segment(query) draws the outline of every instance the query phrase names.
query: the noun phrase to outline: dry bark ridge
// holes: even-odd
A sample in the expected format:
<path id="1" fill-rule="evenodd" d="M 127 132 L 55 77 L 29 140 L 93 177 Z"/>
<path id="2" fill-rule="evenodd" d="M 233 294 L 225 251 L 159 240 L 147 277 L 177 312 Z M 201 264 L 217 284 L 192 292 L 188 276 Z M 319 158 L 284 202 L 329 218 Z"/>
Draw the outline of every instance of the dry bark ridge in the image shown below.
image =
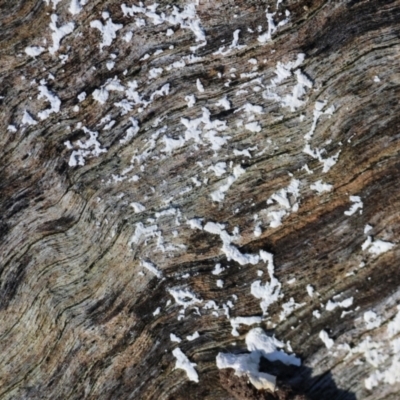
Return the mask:
<path id="1" fill-rule="evenodd" d="M 245 1 L 198 1 L 191 24 L 156 21 L 163 13 L 171 16 L 173 4 L 182 12 L 189 3 L 160 1 L 159 8 L 125 14 L 121 5 L 132 6 L 132 1 L 13 0 L 0 2 L 0 337 L 0 399 L 243 399 L 270 398 L 227 369 L 217 370 L 216 357 L 219 352 L 246 353 L 244 339 L 251 326 L 239 325 L 238 336 L 232 336 L 231 317 L 262 316 L 261 326 L 302 359 L 302 365 L 278 383 L 277 398 L 344 399 L 398 399 L 400 391 L 398 339 L 400 330 L 399 304 L 400 112 L 400 1 L 329 1 L 323 0 Z M 263 316 L 259 298 L 251 295 L 252 282 L 270 283 L 273 275 L 280 284 L 280 295 Z M 200 383 L 190 381 L 184 370 L 178 369 L 172 351 L 178 346 L 194 366 Z M 121 25 L 108 46 L 107 32 L 93 26 L 93 20 Z M 277 82 L 277 63 L 295 63 L 301 53 L 306 57 L 297 67 L 286 67 L 289 75 Z M 261 250 L 273 253 L 275 270 L 270 276 L 267 263 L 245 257 L 259 256 Z M 185 309 L 175 301 L 172 290 L 187 290 L 181 301 L 195 300 Z M 52 34 L 73 21 L 56 50 Z M 224 224 L 219 233 L 204 230 L 207 222 Z M 185 123 L 201 118 L 196 129 L 186 133 Z M 299 80 L 303 80 L 303 93 L 290 97 Z M 278 27 L 268 32 L 267 6 L 273 22 Z M 262 112 L 246 111 L 246 104 L 262 107 Z M 212 172 L 218 162 L 224 162 L 221 173 Z M 272 212 L 283 212 L 281 224 L 277 222 Z M 232 245 L 237 248 L 236 261 L 230 260 Z M 211 273 L 218 263 L 223 270 L 218 276 Z M 178 344 L 170 340 L 171 332 L 183 340 Z M 300 187 L 286 190 L 294 179 Z M 202 45 L 202 31 L 207 43 L 195 50 L 190 47 Z M 223 231 L 235 238 L 223 241 Z M 51 29 L 52 13 L 59 17 Z M 192 94 L 197 102 L 188 108 Z M 185 339 L 197 331 L 199 338 Z M 217 138 L 226 138 L 218 147 Z"/>

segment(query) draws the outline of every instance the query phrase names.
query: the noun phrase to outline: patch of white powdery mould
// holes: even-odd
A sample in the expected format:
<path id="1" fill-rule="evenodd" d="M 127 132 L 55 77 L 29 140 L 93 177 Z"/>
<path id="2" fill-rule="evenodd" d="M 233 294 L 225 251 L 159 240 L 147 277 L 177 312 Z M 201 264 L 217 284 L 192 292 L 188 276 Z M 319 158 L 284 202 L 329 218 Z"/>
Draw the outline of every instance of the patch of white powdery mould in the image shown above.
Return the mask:
<path id="1" fill-rule="evenodd" d="M 79 140 L 73 144 L 69 141 L 64 142 L 65 146 L 69 149 L 73 150 L 70 157 L 68 165 L 72 167 L 77 166 L 84 166 L 87 158 L 98 157 L 101 153 L 105 153 L 107 150 L 101 147 L 101 143 L 97 140 L 98 136 L 98 132 L 91 131 L 85 127 L 80 127 L 85 133 L 89 135 L 89 138 L 84 141 Z"/>
<path id="2" fill-rule="evenodd" d="M 242 265 L 252 264 L 253 265 L 257 264 L 260 260 L 260 256 L 256 254 L 241 253 L 236 246 L 232 245 L 232 242 L 238 240 L 240 235 L 236 232 L 232 235 L 228 234 L 225 229 L 225 226 L 222 224 L 211 222 L 207 222 L 203 229 L 207 232 L 219 236 L 223 244 L 221 251 L 226 255 L 228 261 L 233 260 Z"/>
<path id="3" fill-rule="evenodd" d="M 162 273 L 152 262 L 144 260 L 141 260 L 141 265 L 149 271 L 155 275 L 159 278 L 162 278 Z"/>
<path id="4" fill-rule="evenodd" d="M 235 375 L 240 377 L 245 375 L 249 380 L 258 390 L 267 389 L 274 392 L 276 384 L 276 377 L 270 374 L 259 371 L 259 365 L 261 357 L 265 357 L 268 361 L 280 361 L 286 365 L 293 365 L 300 366 L 301 360 L 294 355 L 290 355 L 281 350 L 285 345 L 274 337 L 267 336 L 261 328 L 254 328 L 247 333 L 246 338 L 246 342 L 248 353 L 241 354 L 221 353 L 217 354 L 216 362 L 219 369 L 231 368 L 235 370 Z"/>
<path id="5" fill-rule="evenodd" d="M 261 250 L 260 252 L 260 256 L 265 263 L 267 263 L 267 268 L 270 280 L 264 284 L 259 280 L 256 281 L 251 284 L 251 294 L 256 298 L 261 300 L 260 305 L 264 315 L 266 315 L 270 305 L 278 301 L 278 300 L 284 296 L 281 292 L 281 285 L 279 281 L 275 278 L 274 273 L 273 255 L 265 251 Z"/>
<path id="6" fill-rule="evenodd" d="M 25 53 L 30 56 L 35 57 L 39 55 L 45 50 L 43 47 L 39 46 L 30 46 L 25 48 Z"/>
<path id="7" fill-rule="evenodd" d="M 327 103 L 324 101 L 317 101 L 315 104 L 313 114 L 313 120 L 312 125 L 310 131 L 304 136 L 306 143 L 303 152 L 308 155 L 322 163 L 323 167 L 322 172 L 325 173 L 329 171 L 336 163 L 340 154 L 340 150 L 334 155 L 330 157 L 325 158 L 324 159 L 322 155 L 327 151 L 325 149 L 311 148 L 309 141 L 312 137 L 314 135 L 319 118 L 324 114 L 330 116 L 334 113 L 336 107 L 332 106 L 325 108 Z"/>
<path id="8" fill-rule="evenodd" d="M 310 185 L 310 189 L 314 190 L 315 191 L 319 193 L 317 194 L 322 194 L 322 193 L 331 191 L 333 187 L 333 185 L 325 183 L 321 180 L 319 180 L 312 184 Z"/>
<path id="9" fill-rule="evenodd" d="M 329 338 L 328 334 L 325 330 L 321 330 L 319 334 L 319 337 L 323 342 L 328 350 L 332 348 L 334 344 L 334 341 L 330 338 Z"/>
<path id="10" fill-rule="evenodd" d="M 236 228 L 231 236 L 225 229 L 225 225 L 208 221 L 202 228 L 202 219 L 192 219 L 188 221 L 188 225 L 193 229 L 203 230 L 212 234 L 219 236 L 222 242 L 222 251 L 226 256 L 228 261 L 233 260 L 242 265 L 255 265 L 262 261 L 267 264 L 267 268 L 270 281 L 263 284 L 259 279 L 252 283 L 251 288 L 251 294 L 258 299 L 260 299 L 260 306 L 265 316 L 269 306 L 283 297 L 281 290 L 281 284 L 274 276 L 274 272 L 273 255 L 261 249 L 258 254 L 241 253 L 238 248 L 231 243 L 240 239 L 240 237 Z M 237 328 L 242 324 L 249 325 L 261 322 L 261 317 L 237 317 L 231 319 L 232 331 L 233 336 L 238 336 Z"/>
<path id="11" fill-rule="evenodd" d="M 90 21 L 90 27 L 98 29 L 102 35 L 103 41 L 99 46 L 101 52 L 104 46 L 110 46 L 112 42 L 116 37 L 116 32 L 121 29 L 122 29 L 123 25 L 121 24 L 114 24 L 112 21 L 108 12 L 103 12 L 102 17 L 105 22 L 105 24 L 98 20 Z"/>
<path id="12" fill-rule="evenodd" d="M 258 37 L 258 41 L 263 44 L 264 44 L 272 40 L 272 36 L 280 26 L 282 26 L 288 23 L 289 21 L 290 12 L 287 9 L 285 12 L 286 19 L 282 20 L 277 25 L 274 20 L 274 15 L 275 17 L 276 12 L 272 13 L 271 14 L 267 8 L 266 12 L 266 16 L 268 25 L 268 30 Z"/>
<path id="13" fill-rule="evenodd" d="M 282 189 L 271 195 L 266 204 L 271 206 L 267 214 L 270 220 L 270 227 L 275 228 L 282 224 L 282 218 L 288 215 L 289 213 L 298 211 L 299 205 L 298 200 L 299 196 L 300 180 L 292 179 L 290 183 L 287 187 Z"/>
<path id="14" fill-rule="evenodd" d="M 59 27 L 57 27 L 58 16 L 56 14 L 52 14 L 51 19 L 50 28 L 53 32 L 52 34 L 53 46 L 49 48 L 50 55 L 56 53 L 59 49 L 61 40 L 66 36 L 73 32 L 75 26 L 73 22 L 70 22 L 66 24 Z"/>
<path id="15" fill-rule="evenodd" d="M 69 10 L 70 13 L 74 15 L 78 14 L 82 9 L 82 5 L 83 7 L 87 2 L 87 0 L 71 0 L 71 2 L 68 10 Z"/>
<path id="16" fill-rule="evenodd" d="M 180 122 L 185 128 L 184 136 L 180 136 L 176 139 L 172 138 L 167 135 L 162 136 L 165 146 L 163 152 L 170 154 L 174 151 L 185 146 L 187 142 L 192 142 L 195 144 L 203 145 L 207 144 L 211 145 L 211 149 L 217 152 L 225 145 L 230 138 L 229 136 L 219 136 L 219 133 L 227 129 L 226 122 L 218 119 L 211 120 L 211 113 L 207 108 L 203 107 L 202 110 L 202 116 L 191 120 L 186 118 L 181 118 Z"/>
<path id="17" fill-rule="evenodd" d="M 355 354 L 361 354 L 366 361 L 374 370 L 365 380 L 365 386 L 369 391 L 383 383 L 392 385 L 400 383 L 400 338 L 398 335 L 400 332 L 400 306 L 397 306 L 397 313 L 392 320 L 388 323 L 383 335 L 383 340 L 376 342 L 372 341 L 369 335 L 360 343 L 356 347 L 352 349 L 347 357 L 350 357 Z M 380 326 L 382 320 L 373 312 L 369 311 L 364 314 L 364 319 L 368 329 L 376 328 Z"/>
<path id="18" fill-rule="evenodd" d="M 395 245 L 393 243 L 385 241 L 379 239 L 375 240 L 371 237 L 373 236 L 368 236 L 364 243 L 362 245 L 362 250 L 366 250 L 373 255 L 378 256 L 392 249 Z"/>
<path id="19" fill-rule="evenodd" d="M 92 94 L 93 98 L 98 102 L 101 104 L 105 104 L 107 101 L 109 97 L 109 92 L 111 91 L 124 92 L 125 88 L 117 77 L 112 78 L 114 79 L 108 79 L 105 83 L 100 89 L 95 89 Z"/>
<path id="20" fill-rule="evenodd" d="M 45 84 L 46 83 L 45 81 L 41 81 L 41 85 L 38 87 L 39 91 L 38 99 L 45 98 L 50 104 L 50 108 L 40 112 L 39 113 L 38 115 L 41 120 L 47 119 L 52 113 L 57 113 L 60 111 L 61 101 L 56 95 L 49 90 Z"/>
<path id="21" fill-rule="evenodd" d="M 122 4 L 121 9 L 124 15 L 133 17 L 137 14 L 143 15 L 149 19 L 153 25 L 158 25 L 166 23 L 176 26 L 179 25 L 181 29 L 188 29 L 192 31 L 195 36 L 196 42 L 201 42 L 199 45 L 191 47 L 191 50 L 194 51 L 198 48 L 206 45 L 206 37 L 204 31 L 201 26 L 200 20 L 197 15 L 196 12 L 195 4 L 187 4 L 181 12 L 176 6 L 172 6 L 172 11 L 168 16 L 164 12 L 160 13 L 157 13 L 158 4 L 146 7 L 142 5 L 138 6 L 135 5 L 129 6 Z"/>
<path id="22" fill-rule="evenodd" d="M 236 165 L 233 169 L 233 174 L 224 180 L 223 184 L 219 186 L 219 188 L 210 194 L 213 201 L 220 202 L 224 201 L 225 195 L 226 193 L 233 184 L 241 175 L 245 173 L 245 171 L 240 165 Z"/>
<path id="23" fill-rule="evenodd" d="M 301 72 L 300 65 L 304 62 L 305 54 L 301 53 L 297 55 L 296 61 L 286 63 L 278 62 L 275 71 L 276 77 L 272 78 L 270 83 L 267 87 L 263 94 L 263 99 L 272 100 L 281 104 L 281 106 L 290 108 L 292 112 L 306 103 L 304 97 L 308 89 L 312 88 L 313 85 L 306 75 Z M 295 75 L 297 83 L 295 85 L 292 89 L 292 93 L 288 95 L 282 95 L 278 94 L 278 85 L 294 75 Z"/>
<path id="24" fill-rule="evenodd" d="M 356 213 L 357 210 L 360 210 L 360 214 L 362 213 L 363 203 L 361 200 L 362 199 L 358 196 L 350 196 L 350 201 L 353 203 L 349 210 L 348 210 L 343 213 L 347 216 L 350 216 Z"/>
<path id="25" fill-rule="evenodd" d="M 179 347 L 175 349 L 174 349 L 172 353 L 176 359 L 176 362 L 175 369 L 181 369 L 185 371 L 189 380 L 196 382 L 200 381 L 198 380 L 198 374 L 194 367 L 196 366 L 196 364 L 191 362 L 190 361 L 180 348 Z"/>

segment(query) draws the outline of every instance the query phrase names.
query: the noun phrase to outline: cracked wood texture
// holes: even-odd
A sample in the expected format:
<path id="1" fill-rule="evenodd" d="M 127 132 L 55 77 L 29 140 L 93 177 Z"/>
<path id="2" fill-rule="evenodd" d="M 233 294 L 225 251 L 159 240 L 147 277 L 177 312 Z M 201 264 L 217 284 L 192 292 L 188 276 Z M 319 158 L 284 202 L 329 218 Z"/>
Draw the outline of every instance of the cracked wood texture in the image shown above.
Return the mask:
<path id="1" fill-rule="evenodd" d="M 217 370 L 216 357 L 219 352 L 246 353 L 244 338 L 252 326 L 239 325 L 237 337 L 232 335 L 231 317 L 262 316 L 260 327 L 289 346 L 303 363 L 291 376 L 289 383 L 309 399 L 398 399 L 400 395 L 396 318 L 399 301 L 400 167 L 400 1 L 254 0 L 176 1 L 160 0 L 158 7 L 121 0 L 1 0 L 0 5 L 0 212 L 0 399 L 271 399 L 228 370 Z M 250 287 L 258 280 L 265 284 L 271 280 L 265 264 L 257 255 L 262 250 L 272 253 L 281 295 L 264 313 Z M 178 346 L 195 366 L 200 382 L 191 382 L 183 369 L 177 369 L 172 350 Z M 216 222 L 232 240 L 204 228 L 207 222 Z M 335 343 L 329 350 L 319 336 L 323 329 Z M 378 243 L 392 243 L 386 252 L 371 252 Z M 183 290 L 182 307 L 172 296 L 178 290 Z M 198 301 L 186 307 L 189 293 Z M 171 332 L 183 340 L 179 343 L 171 342 Z M 223 270 L 218 276 L 212 273 L 217 263 Z M 73 21 L 70 33 L 61 30 Z M 52 29 L 52 14 L 59 16 Z M 185 339 L 197 331 L 198 339 Z M 59 33 L 59 49 L 53 43 Z"/>

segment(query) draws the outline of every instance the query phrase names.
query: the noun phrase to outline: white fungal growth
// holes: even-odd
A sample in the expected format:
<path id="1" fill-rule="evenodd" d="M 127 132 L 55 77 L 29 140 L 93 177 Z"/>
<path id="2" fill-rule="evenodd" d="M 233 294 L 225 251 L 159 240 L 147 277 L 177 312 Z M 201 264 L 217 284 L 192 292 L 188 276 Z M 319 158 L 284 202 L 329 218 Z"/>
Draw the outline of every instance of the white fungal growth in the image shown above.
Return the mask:
<path id="1" fill-rule="evenodd" d="M 392 249 L 395 245 L 392 243 L 380 240 L 374 240 L 370 246 L 368 250 L 369 252 L 370 253 L 374 255 L 379 255 L 388 251 Z"/>
<path id="2" fill-rule="evenodd" d="M 199 335 L 198 331 L 195 332 L 191 335 L 187 335 L 186 338 L 188 341 L 192 341 L 200 337 L 200 333 Z"/>
<path id="3" fill-rule="evenodd" d="M 181 369 L 185 371 L 190 381 L 199 382 L 198 374 L 195 369 L 196 364 L 195 363 L 191 363 L 190 361 L 180 348 L 179 347 L 175 349 L 174 349 L 172 353 L 175 356 L 176 360 L 175 369 Z"/>
<path id="4" fill-rule="evenodd" d="M 85 165 L 85 160 L 88 158 L 98 157 L 102 153 L 106 152 L 107 150 L 101 147 L 101 144 L 98 140 L 98 132 L 92 131 L 83 126 L 82 130 L 89 135 L 89 138 L 84 141 L 80 140 L 74 143 L 74 147 L 69 141 L 64 142 L 65 146 L 69 149 L 74 149 L 70 157 L 69 162 L 69 166 L 73 167 L 76 166 L 81 166 Z"/>
<path id="5" fill-rule="evenodd" d="M 329 338 L 328 334 L 325 330 L 321 330 L 319 334 L 319 337 L 323 342 L 328 350 L 332 348 L 334 344 L 334 341 L 330 338 Z"/>
<path id="6" fill-rule="evenodd" d="M 374 329 L 380 326 L 382 322 L 381 318 L 374 312 L 370 310 L 364 313 L 363 317 L 367 330 Z"/>
<path id="7" fill-rule="evenodd" d="M 50 55 L 51 54 L 55 54 L 59 49 L 61 40 L 66 36 L 71 33 L 72 33 L 75 27 L 74 23 L 70 22 L 60 27 L 57 27 L 58 16 L 56 14 L 52 14 L 51 19 L 50 28 L 53 32 L 52 34 L 53 46 L 49 48 Z"/>
<path id="8" fill-rule="evenodd" d="M 235 354 L 227 353 L 218 353 L 216 360 L 216 364 L 219 369 L 231 368 L 235 370 L 235 375 L 240 377 L 245 375 L 251 383 L 259 390 L 268 390 L 274 393 L 276 382 L 276 377 L 267 373 L 259 371 L 260 358 L 263 357 L 270 361 L 280 361 L 287 365 L 294 365 L 299 366 L 301 363 L 300 359 L 283 351 L 284 344 L 274 337 L 267 336 L 261 328 L 254 328 L 247 333 L 246 338 L 246 343 L 247 349 L 250 353 Z"/>
<path id="9" fill-rule="evenodd" d="M 49 102 L 51 107 L 50 108 L 40 112 L 39 113 L 38 115 L 41 120 L 47 119 L 52 113 L 56 113 L 60 111 L 61 101 L 61 100 L 44 85 L 43 84 L 38 87 L 39 91 L 38 99 L 44 98 Z"/>
<path id="10" fill-rule="evenodd" d="M 185 309 L 191 306 L 202 302 L 202 300 L 196 297 L 193 293 L 186 289 L 171 288 L 167 290 L 174 298 L 176 303 L 181 306 Z"/>
<path id="11" fill-rule="evenodd" d="M 224 225 L 211 222 L 207 222 L 203 229 L 207 232 L 212 234 L 219 235 L 222 241 L 223 245 L 221 250 L 226 256 L 228 261 L 233 260 L 237 262 L 241 265 L 245 265 L 250 264 L 254 265 L 258 263 L 260 259 L 260 256 L 256 254 L 242 253 L 233 245 L 231 244 L 233 240 L 237 239 L 239 237 L 229 235 L 224 228 Z"/>
<path id="12" fill-rule="evenodd" d="M 187 103 L 188 108 L 192 108 L 196 102 L 196 99 L 194 95 L 187 95 L 189 96 L 185 96 L 185 100 Z"/>
<path id="13" fill-rule="evenodd" d="M 395 246 L 393 243 L 385 241 L 379 239 L 377 240 L 373 240 L 371 236 L 368 236 L 364 243 L 362 245 L 362 250 L 364 250 L 368 249 L 369 253 L 373 254 L 373 255 L 377 256 L 386 252 L 390 250 Z"/>
<path id="14" fill-rule="evenodd" d="M 57 4 L 62 0 L 43 0 L 45 1 L 47 5 L 49 5 L 51 1 L 53 3 L 53 7 L 52 7 L 55 11 Z"/>
<path id="15" fill-rule="evenodd" d="M 299 197 L 300 181 L 296 179 L 292 179 L 288 186 L 279 190 L 271 195 L 267 200 L 267 204 L 271 206 L 271 210 L 268 211 L 268 216 L 270 220 L 270 227 L 275 228 L 281 225 L 283 217 L 287 215 L 288 213 L 297 211 L 299 206 L 298 199 Z"/>
<path id="16" fill-rule="evenodd" d="M 361 200 L 362 199 L 358 196 L 350 196 L 350 201 L 353 203 L 349 210 L 344 212 L 344 213 L 346 216 L 350 216 L 354 214 L 357 210 L 360 210 L 360 214 L 362 213 L 363 203 Z"/>
<path id="17" fill-rule="evenodd" d="M 223 184 L 219 186 L 217 190 L 213 191 L 210 195 L 213 201 L 220 202 L 224 200 L 226 192 L 228 191 L 233 184 L 239 177 L 245 173 L 245 171 L 240 165 L 236 165 L 233 170 L 233 174 L 224 180 Z"/>
<path id="18" fill-rule="evenodd" d="M 43 47 L 39 46 L 30 46 L 25 48 L 25 53 L 30 56 L 35 57 L 39 55 L 45 50 Z"/>
<path id="19" fill-rule="evenodd" d="M 217 106 L 221 106 L 222 107 L 226 110 L 229 110 L 231 108 L 231 104 L 229 100 L 228 100 L 226 96 L 225 96 L 219 100 L 216 104 Z"/>
<path id="20" fill-rule="evenodd" d="M 232 328 L 232 332 L 230 333 L 234 336 L 239 336 L 239 332 L 237 330 L 240 326 L 241 325 L 245 325 L 250 326 L 256 324 L 258 324 L 262 322 L 262 317 L 252 316 L 250 317 L 239 317 L 231 318 L 230 321 Z"/>
<path id="21" fill-rule="evenodd" d="M 173 342 L 179 343 L 182 342 L 182 339 L 181 339 L 173 333 L 170 333 L 170 340 Z"/>
<path id="22" fill-rule="evenodd" d="M 37 123 L 37 121 L 29 114 L 27 110 L 25 110 L 21 121 L 22 125 L 36 125 Z"/>
<path id="23" fill-rule="evenodd" d="M 111 45 L 113 40 L 116 38 L 116 32 L 124 27 L 122 24 L 114 24 L 111 19 L 108 12 L 103 12 L 102 14 L 104 21 L 105 19 L 105 24 L 98 20 L 90 21 L 90 27 L 94 28 L 99 30 L 102 35 L 102 39 L 104 40 L 100 43 L 99 47 L 102 52 L 103 47 Z"/>
<path id="24" fill-rule="evenodd" d="M 310 185 L 310 189 L 314 190 L 315 191 L 319 193 L 317 194 L 322 194 L 322 193 L 331 191 L 333 187 L 333 185 L 322 182 L 322 180 L 319 180 L 315 182 L 316 183 Z"/>
<path id="25" fill-rule="evenodd" d="M 329 300 L 326 305 L 326 310 L 328 311 L 332 311 L 338 307 L 342 308 L 346 308 L 350 307 L 353 303 L 353 297 L 350 297 L 342 301 L 338 302 L 332 301 L 334 300 Z"/>
<path id="26" fill-rule="evenodd" d="M 197 79 L 196 81 L 196 85 L 199 92 L 202 93 L 204 92 L 204 87 L 201 81 L 199 80 L 201 79 Z"/>
<path id="27" fill-rule="evenodd" d="M 149 271 L 155 275 L 159 278 L 162 278 L 162 274 L 161 272 L 152 262 L 144 260 L 141 260 L 141 265 Z"/>
<path id="28" fill-rule="evenodd" d="M 109 95 L 109 93 L 105 88 L 101 88 L 99 89 L 95 89 L 93 93 L 92 94 L 93 98 L 98 102 L 102 104 L 105 104 L 108 99 Z"/>
<path id="29" fill-rule="evenodd" d="M 86 4 L 87 0 L 71 0 L 71 2 L 68 11 L 73 15 L 75 15 L 82 11 L 82 6 Z"/>
<path id="30" fill-rule="evenodd" d="M 267 264 L 267 268 L 270 280 L 264 284 L 259 280 L 256 281 L 251 284 L 251 294 L 255 297 L 261 300 L 260 306 L 265 316 L 268 312 L 269 306 L 284 296 L 281 292 L 281 285 L 279 281 L 275 278 L 274 273 L 273 255 L 261 249 L 260 254 L 261 259 Z"/>
<path id="31" fill-rule="evenodd" d="M 129 127 L 125 133 L 125 137 L 119 141 L 121 143 L 119 144 L 124 144 L 128 143 L 131 139 L 135 137 L 139 131 L 140 130 L 139 123 L 136 119 L 132 118 L 129 119 L 132 125 L 133 126 Z"/>

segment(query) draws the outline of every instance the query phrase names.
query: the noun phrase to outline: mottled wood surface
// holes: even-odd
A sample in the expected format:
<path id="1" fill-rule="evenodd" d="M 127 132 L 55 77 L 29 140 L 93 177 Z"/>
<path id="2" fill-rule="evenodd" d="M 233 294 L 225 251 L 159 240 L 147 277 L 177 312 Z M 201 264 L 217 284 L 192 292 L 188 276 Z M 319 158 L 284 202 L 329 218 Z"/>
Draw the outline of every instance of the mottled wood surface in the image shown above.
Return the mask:
<path id="1" fill-rule="evenodd" d="M 182 68 L 166 68 L 192 54 L 191 46 L 197 45 L 193 31 L 166 23 L 155 25 L 145 16 L 146 27 L 135 26 L 135 17 L 123 16 L 121 1 L 89 0 L 76 16 L 69 13 L 70 0 L 61 0 L 54 9 L 41 0 L 1 0 L 0 5 L 0 348 L 0 399 L 242 399 L 246 396 L 232 389 L 214 362 L 219 351 L 245 351 L 244 338 L 250 327 L 241 325 L 239 338 L 231 335 L 232 328 L 222 305 L 232 300 L 231 316 L 261 316 L 260 300 L 250 294 L 250 285 L 254 280 L 269 281 L 264 263 L 242 266 L 226 259 L 219 236 L 190 228 L 186 220 L 196 218 L 224 224 L 229 234 L 238 226 L 241 237 L 234 244 L 243 253 L 258 253 L 261 249 L 274 254 L 275 272 L 284 296 L 271 306 L 261 327 L 291 346 L 304 363 L 291 380 L 311 399 L 399 399 L 400 383 L 382 382 L 368 391 L 364 382 L 375 370 L 384 371 L 396 360 L 387 337 L 387 326 L 395 317 L 400 299 L 400 176 L 400 1 L 369 1 L 283 0 L 274 18 L 277 23 L 285 18 L 284 11 L 290 10 L 290 22 L 280 27 L 264 45 L 256 39 L 268 28 L 265 10 L 276 11 L 276 1 L 200 0 L 196 10 L 208 43 L 193 53 L 200 58 Z M 262 95 L 275 75 L 277 63 L 294 61 L 299 53 L 307 55 L 300 69 L 313 83 L 303 98 L 304 104 L 293 111 Z M 210 110 L 212 120 L 226 121 L 227 129 L 220 134 L 231 138 L 216 152 L 205 139 L 202 145 L 190 141 L 168 154 L 162 136 L 178 139 L 185 131 L 181 118 L 196 119 L 202 115 L 202 106 Z M 113 104 L 125 98 L 123 93 L 111 90 L 105 105 L 95 101 L 92 92 L 116 76 L 126 89 L 128 81 L 137 80 L 139 93 L 147 100 L 166 83 L 170 85 L 168 96 L 155 96 L 153 102 L 141 111 L 137 104 L 125 115 Z M 288 186 L 293 177 L 300 181 L 299 209 L 289 213 L 275 229 L 269 226 L 267 201 L 272 194 Z M 303 152 L 316 101 L 326 101 L 326 107 L 335 106 L 332 115 L 321 115 L 309 143 L 312 148 L 325 149 L 324 159 L 340 152 L 336 164 L 324 174 L 322 163 Z M 69 166 L 72 150 L 65 145 L 89 138 L 77 123 L 98 134 L 98 141 L 106 152 L 86 159 L 84 166 Z M 233 171 L 218 178 L 208 167 L 222 161 L 242 166 L 245 171 L 232 185 L 221 202 L 212 201 L 210 196 Z M 368 336 L 382 346 L 378 352 L 388 357 L 376 368 L 360 354 L 338 349 L 340 343 L 356 348 Z M 123 24 L 112 43 L 100 52 L 101 33 L 89 24 L 107 10 L 114 24 Z M 170 332 L 184 339 L 179 346 L 199 372 L 199 383 L 189 381 L 184 371 L 176 368 Z M 183 319 L 178 319 L 180 308 L 169 293 L 170 288 L 187 288 L 203 301 L 198 310 L 188 306 Z M 50 14 L 58 14 L 58 26 L 74 21 L 74 31 L 63 38 L 59 50 L 51 55 Z M 45 98 L 38 99 L 40 80 L 61 100 L 60 111 L 41 121 L 37 114 L 50 107 Z M 363 227 L 372 225 L 369 236 L 395 244 L 389 252 L 376 256 L 361 248 L 367 237 Z M 254 116 L 262 128 L 258 133 L 247 130 L 237 122 L 248 118 L 241 108 L 246 102 L 263 107 L 263 114 Z M 131 241 L 138 224 L 156 225 L 164 241 L 164 251 L 157 237 L 140 238 L 136 244 Z M 326 311 L 325 304 L 339 293 L 337 302 L 353 296 L 352 307 Z M 381 326 L 368 330 L 362 316 L 371 309 L 381 318 Z M 294 74 L 275 88 L 280 96 L 290 93 L 296 82 Z M 235 30 L 240 29 L 238 46 L 225 55 L 213 54 L 223 45 L 230 46 Z M 291 299 L 302 305 L 280 321 L 281 306 Z M 140 129 L 133 139 L 121 144 L 131 123 L 129 117 L 137 119 Z M 344 214 L 352 205 L 349 196 L 361 196 L 363 213 Z M 319 179 L 334 186 L 332 190 L 319 194 L 309 187 Z M 318 335 L 324 329 L 336 343 L 329 352 Z M 163 273 L 160 279 L 142 266 L 143 260 L 151 261 Z M 27 46 L 43 46 L 46 50 L 35 58 L 23 51 Z M 214 300 L 219 307 L 215 314 L 202 308 L 207 300 Z M 21 124 L 25 109 L 38 123 L 34 125 Z M 232 104 L 228 110 L 215 104 L 225 95 Z M 151 68 L 164 68 L 159 78 L 148 79 Z M 263 234 L 256 238 L 254 215 L 258 217 Z M 106 114 L 117 123 L 110 129 L 104 130 Z M 194 94 L 198 101 L 189 109 L 185 96 Z M 217 263 L 226 268 L 218 277 L 211 273 Z M 141 203 L 146 209 L 136 214 L 131 202 Z M 191 342 L 183 338 L 197 331 L 201 336 Z M 122 39 L 128 29 L 134 31 L 130 43 Z M 155 215 L 172 207 L 177 215 Z M 311 298 L 305 289 L 310 283 L 317 293 Z M 106 64 L 115 53 L 115 66 L 109 71 Z M 169 1 L 161 1 L 157 12 L 165 11 Z M 76 97 L 84 90 L 88 96 L 80 103 Z M 197 78 L 203 83 L 204 93 L 196 89 Z M 234 154 L 251 147 L 250 156 Z M 224 281 L 223 289 L 216 286 L 217 278 Z M 58 56 L 69 54 L 64 65 Z M 312 315 L 314 310 L 322 312 L 319 319 Z M 180 10 L 188 3 L 177 1 Z M 176 33 L 167 37 L 168 27 Z M 258 73 L 254 78 L 240 74 Z M 301 168 L 307 164 L 312 174 Z M 165 125 L 167 130 L 154 136 Z"/>

